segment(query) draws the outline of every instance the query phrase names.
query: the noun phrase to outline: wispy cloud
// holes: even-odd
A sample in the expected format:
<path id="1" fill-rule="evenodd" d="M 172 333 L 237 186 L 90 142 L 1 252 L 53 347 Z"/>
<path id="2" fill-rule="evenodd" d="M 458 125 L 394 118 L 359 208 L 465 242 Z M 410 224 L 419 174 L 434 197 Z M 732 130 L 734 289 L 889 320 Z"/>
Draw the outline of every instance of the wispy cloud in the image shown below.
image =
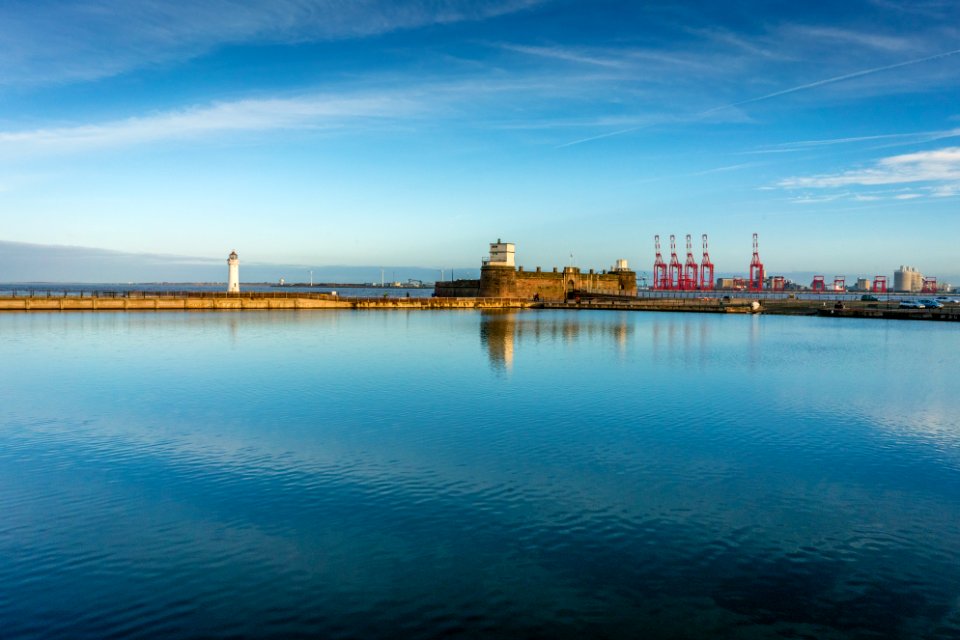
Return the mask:
<path id="1" fill-rule="evenodd" d="M 867 204 L 882 204 L 886 206 L 907 201 L 917 201 L 953 197 L 960 195 L 960 182 L 933 186 L 927 185 L 912 185 L 908 187 L 898 188 L 859 190 L 847 190 L 825 193 L 822 191 L 806 192 L 787 198 L 790 203 L 803 205 L 815 205 L 834 202 L 841 202 Z"/>
<path id="2" fill-rule="evenodd" d="M 0 154 L 10 156 L 26 153 L 58 153 L 182 140 L 197 141 L 223 135 L 290 130 L 332 130 L 353 133 L 395 127 L 431 127 L 443 122 L 469 121 L 479 105 L 493 101 L 500 104 L 506 99 L 535 110 L 543 103 L 543 95 L 562 96 L 579 91 L 591 80 L 569 75 L 556 79 L 545 76 L 492 77 L 483 76 L 451 81 L 426 79 L 403 85 L 394 78 L 371 83 L 381 88 L 369 89 L 368 84 L 341 86 L 338 91 L 220 101 L 94 123 L 73 124 L 16 130 L 0 130 Z M 483 125 L 489 128 L 508 129 L 622 125 L 651 120 L 612 116 L 595 118 L 586 121 L 539 119 L 529 124 Z"/>
<path id="3" fill-rule="evenodd" d="M 813 196 L 811 195 L 803 195 L 790 199 L 795 204 L 818 204 L 827 203 L 849 198 L 851 194 L 843 193 L 838 194 L 820 195 Z"/>
<path id="4" fill-rule="evenodd" d="M 772 46 L 776 43 L 767 42 L 767 38 L 752 39 L 726 29 L 711 26 L 707 28 L 695 28 L 687 29 L 689 32 L 706 41 L 714 43 L 729 51 L 739 51 L 753 58 L 774 59 L 783 59 L 790 57 L 784 52 L 782 47 Z"/>
<path id="5" fill-rule="evenodd" d="M 893 35 L 832 27 L 818 26 L 793 26 L 788 28 L 795 32 L 800 38 L 832 41 L 842 45 L 853 45 L 877 50 L 898 52 L 911 49 L 916 45 L 912 39 L 898 35 Z"/>
<path id="6" fill-rule="evenodd" d="M 7 2 L 0 4 L 0 84 L 26 83 L 30 84 L 98 79 L 145 66 L 189 59 L 228 44 L 259 43 L 293 43 L 355 38 L 432 25 L 479 20 L 527 9 L 543 0 L 413 0 L 403 3 L 386 0 L 272 0 L 266 1 L 208 0 L 199 3 L 180 0 L 38 0 L 34 2 Z"/>
<path id="7" fill-rule="evenodd" d="M 903 1 L 891 0 L 870 0 L 870 4 L 877 6 L 885 11 L 896 12 L 903 14 L 909 14 L 920 15 L 929 18 L 941 19 L 950 11 L 956 8 L 956 4 L 951 0 L 907 0 Z"/>
<path id="8" fill-rule="evenodd" d="M 741 163 L 732 165 L 728 165 L 705 170 L 689 174 L 691 176 L 700 176 L 718 173 L 723 173 L 740 170 L 757 166 L 760 163 Z"/>
<path id="9" fill-rule="evenodd" d="M 869 135 L 827 139 L 808 140 L 785 142 L 760 148 L 742 153 L 747 154 L 780 153 L 840 145 L 881 142 L 894 142 L 894 144 L 883 146 L 890 146 L 925 143 L 956 137 L 960 137 L 960 128 L 940 130 Z"/>
<path id="10" fill-rule="evenodd" d="M 956 182 L 956 183 L 937 186 L 932 189 L 931 194 L 934 197 L 951 197 L 960 196 L 960 182 Z"/>
<path id="11" fill-rule="evenodd" d="M 638 125 L 605 132 L 569 141 L 555 146 L 557 150 L 595 141 L 636 132 L 662 125 L 711 122 L 740 123 L 749 122 L 750 118 L 740 110 L 731 109 L 723 113 L 707 114 L 652 114 L 644 118 L 634 117 L 634 121 L 641 122 Z M 609 124 L 616 126 L 620 126 L 629 119 L 624 119 L 617 125 L 618 120 L 612 120 Z"/>
<path id="12" fill-rule="evenodd" d="M 849 65 L 858 60 L 890 59 L 894 55 L 901 55 L 901 60 L 789 85 L 784 88 L 698 110 L 693 106 L 673 112 L 668 122 L 707 122 L 712 119 L 729 120 L 726 114 L 737 112 L 739 120 L 746 117 L 744 107 L 805 92 L 813 92 L 858 81 L 858 88 L 873 93 L 887 94 L 922 89 L 925 76 L 930 75 L 928 82 L 934 82 L 939 68 L 930 64 L 960 54 L 960 49 L 953 49 L 902 60 L 904 52 L 928 50 L 933 41 L 831 27 L 793 26 L 771 30 L 752 40 L 719 29 L 691 30 L 706 46 L 697 54 L 679 49 L 665 50 L 639 64 L 640 58 L 626 49 L 618 55 L 611 51 L 575 50 L 568 47 L 512 47 L 524 53 L 605 67 L 624 74 L 643 69 L 632 77 L 625 74 L 620 82 L 627 84 L 640 83 L 686 105 L 704 104 L 705 96 L 729 93 L 730 82 L 741 82 L 745 76 L 753 83 L 770 84 L 773 78 L 789 78 L 797 73 L 795 67 L 806 69 L 818 67 L 829 68 L 839 59 Z M 639 128 L 622 128 L 615 131 L 604 131 L 559 145 L 561 148 L 636 132 Z M 928 64 L 929 69 L 906 75 L 898 72 Z M 954 132 L 930 132 L 951 137 Z M 682 74 L 676 70 L 681 62 L 685 66 Z M 843 90 L 838 88 L 831 95 L 842 95 Z M 868 78 L 873 82 L 868 87 L 864 84 Z M 864 98 L 861 90 L 856 99 Z M 784 152 L 778 149 L 766 152 Z"/>
<path id="13" fill-rule="evenodd" d="M 622 69 L 628 65 L 622 57 L 607 57 L 587 52 L 582 49 L 568 47 L 548 46 L 537 46 L 503 43 L 496 45 L 505 50 L 540 57 L 582 64 L 611 68 Z"/>
<path id="14" fill-rule="evenodd" d="M 680 67 L 688 69 L 716 70 L 716 64 L 700 53 L 695 53 L 625 46 L 615 47 L 580 47 L 568 45 L 553 45 L 549 46 L 508 43 L 495 44 L 500 49 L 537 57 L 613 69 L 634 71 L 643 70 L 654 73 Z"/>
<path id="15" fill-rule="evenodd" d="M 373 120 L 415 115 L 424 105 L 412 97 L 401 94 L 387 95 L 349 98 L 320 95 L 280 99 L 254 99 L 226 102 L 101 123 L 67 127 L 0 132 L 0 152 L 20 153 L 34 151 L 67 151 L 138 144 L 174 139 L 191 139 L 226 132 L 276 130 L 280 129 L 333 128 L 361 120 Z"/>
<path id="16" fill-rule="evenodd" d="M 641 127 L 632 127 L 603 133 L 567 142 L 556 146 L 557 149 L 565 148 L 603 139 L 635 132 L 653 125 L 652 124 Z"/>

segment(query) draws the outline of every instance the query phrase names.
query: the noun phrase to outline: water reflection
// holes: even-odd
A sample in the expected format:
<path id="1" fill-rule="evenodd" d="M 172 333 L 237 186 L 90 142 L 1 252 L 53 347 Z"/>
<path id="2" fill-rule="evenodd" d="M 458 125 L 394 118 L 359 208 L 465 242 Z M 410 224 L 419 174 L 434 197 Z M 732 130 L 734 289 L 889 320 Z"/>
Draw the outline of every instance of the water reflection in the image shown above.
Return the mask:
<path id="1" fill-rule="evenodd" d="M 626 353 L 636 325 L 630 321 L 628 313 L 617 314 L 589 312 L 549 313 L 506 311 L 486 311 L 481 313 L 481 320 L 479 330 L 481 343 L 486 351 L 490 367 L 496 371 L 510 371 L 513 367 L 514 359 L 524 343 L 558 342 L 569 346 L 583 341 L 597 348 L 603 348 L 603 343 L 607 342 L 613 345 L 622 356 Z"/>
<path id="2" fill-rule="evenodd" d="M 480 326 L 480 336 L 481 342 L 486 348 L 490 365 L 493 369 L 501 371 L 509 371 L 513 366 L 515 336 L 517 324 L 516 319 L 517 313 L 509 311 L 500 312 L 496 311 L 489 311 L 482 314 Z"/>
<path id="3" fill-rule="evenodd" d="M 633 349 L 632 340 L 638 333 L 650 335 L 650 358 L 655 361 L 677 359 L 687 365 L 703 367 L 709 362 L 718 344 L 712 344 L 714 328 L 728 324 L 729 331 L 746 332 L 745 350 L 741 352 L 744 361 L 753 366 L 757 365 L 761 350 L 762 319 L 756 316 L 730 317 L 685 313 L 641 314 L 642 322 L 638 322 L 637 314 L 630 312 L 616 313 L 585 311 L 573 312 L 488 311 L 481 313 L 479 331 L 481 343 L 492 369 L 500 372 L 511 371 L 517 358 L 522 356 L 524 345 L 555 342 L 567 345 L 589 344 L 591 349 L 604 349 L 612 345 L 620 358 L 628 357 Z M 719 344 L 723 344 L 728 338 L 722 338 Z"/>
<path id="4" fill-rule="evenodd" d="M 759 353 L 761 346 L 761 325 L 762 321 L 760 315 L 751 315 L 749 319 L 748 342 L 749 346 L 748 359 L 751 368 L 756 367 L 758 361 Z"/>

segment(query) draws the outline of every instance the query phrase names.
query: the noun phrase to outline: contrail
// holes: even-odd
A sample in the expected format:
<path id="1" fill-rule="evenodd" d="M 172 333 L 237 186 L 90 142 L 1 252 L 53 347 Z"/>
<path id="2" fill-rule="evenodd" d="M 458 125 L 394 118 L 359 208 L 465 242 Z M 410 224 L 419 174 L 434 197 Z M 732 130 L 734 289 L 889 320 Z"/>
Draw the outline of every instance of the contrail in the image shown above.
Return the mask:
<path id="1" fill-rule="evenodd" d="M 833 77 L 793 87 L 768 94 L 712 108 L 695 114 L 692 118 L 699 118 L 721 110 L 762 101 L 797 92 L 864 76 L 921 63 L 952 56 L 960 53 L 960 48 L 950 51 L 880 67 L 873 68 Z M 570 142 L 557 146 L 558 149 L 609 137 L 625 134 L 647 127 L 637 127 L 603 134 Z"/>
<path id="2" fill-rule="evenodd" d="M 713 108 L 696 115 L 701 116 L 720 110 L 757 102 L 792 93 L 881 72 L 952 56 L 960 53 L 960 49 L 954 50 L 921 58 L 855 72 L 813 82 L 786 89 L 761 96 Z"/>
<path id="3" fill-rule="evenodd" d="M 649 125 L 644 127 L 634 127 L 617 131 L 610 132 L 561 144 L 553 148 L 559 149 L 596 140 L 628 133 L 640 130 L 640 129 L 647 128 L 653 125 Z"/>

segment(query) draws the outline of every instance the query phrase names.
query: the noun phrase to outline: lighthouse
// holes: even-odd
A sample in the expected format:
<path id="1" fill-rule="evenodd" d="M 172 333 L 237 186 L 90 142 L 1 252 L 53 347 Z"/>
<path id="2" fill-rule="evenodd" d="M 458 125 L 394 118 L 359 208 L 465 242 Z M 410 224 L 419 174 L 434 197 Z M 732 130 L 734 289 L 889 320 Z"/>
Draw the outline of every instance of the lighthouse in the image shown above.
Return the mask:
<path id="1" fill-rule="evenodd" d="M 239 293 L 239 260 L 236 251 L 232 251 L 229 256 L 227 261 L 229 270 L 227 292 L 230 293 Z"/>

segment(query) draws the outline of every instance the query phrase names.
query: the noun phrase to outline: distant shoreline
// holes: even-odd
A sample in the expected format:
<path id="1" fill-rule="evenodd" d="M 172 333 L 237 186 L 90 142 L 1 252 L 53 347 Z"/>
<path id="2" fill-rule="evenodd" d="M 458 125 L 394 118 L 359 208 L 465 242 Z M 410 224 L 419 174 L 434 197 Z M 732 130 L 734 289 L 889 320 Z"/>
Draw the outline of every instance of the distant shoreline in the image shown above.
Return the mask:
<path id="1" fill-rule="evenodd" d="M 248 286 L 269 286 L 275 288 L 331 288 L 354 289 L 433 289 L 434 283 L 425 283 L 420 285 L 404 284 L 398 284 L 352 283 L 287 283 L 281 284 L 249 283 Z M 245 284 L 241 282 L 241 287 Z"/>

